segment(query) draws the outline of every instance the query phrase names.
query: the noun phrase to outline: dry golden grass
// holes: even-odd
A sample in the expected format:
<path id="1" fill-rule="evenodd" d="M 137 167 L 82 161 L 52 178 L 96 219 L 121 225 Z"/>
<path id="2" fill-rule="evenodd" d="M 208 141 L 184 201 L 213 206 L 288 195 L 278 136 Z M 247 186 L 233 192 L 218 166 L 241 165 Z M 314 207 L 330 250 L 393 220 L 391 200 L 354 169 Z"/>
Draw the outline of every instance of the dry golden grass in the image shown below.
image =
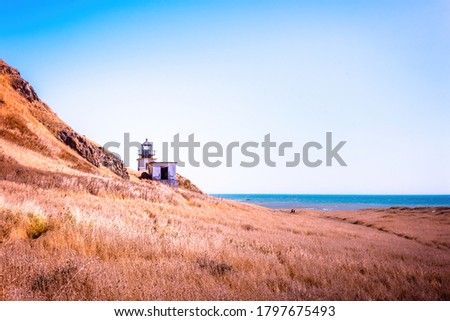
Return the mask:
<path id="1" fill-rule="evenodd" d="M 1 246 L 4 277 L 3 300 L 303 300 L 307 299 L 356 300 L 448 300 L 450 296 L 449 280 L 450 252 L 448 247 L 429 244 L 370 227 L 325 217 L 334 214 L 309 211 L 302 211 L 297 215 L 221 200 L 184 190 L 177 190 L 155 183 L 137 183 L 108 178 L 85 180 L 83 176 L 75 177 L 65 174 L 45 174 L 50 180 L 45 180 L 42 173 L 34 171 L 24 176 L 1 176 L 0 195 Z M 449 214 L 445 213 L 435 221 L 428 219 L 426 223 L 430 230 L 437 224 L 449 226 Z M 407 230 L 414 224 L 405 214 L 393 219 Z M 358 218 L 364 220 L 364 213 Z"/>
<path id="2" fill-rule="evenodd" d="M 349 223 L 379 230 L 383 232 L 392 234 L 409 240 L 413 240 L 431 247 L 446 249 L 450 249 L 450 237 L 449 228 L 450 222 L 449 218 L 450 214 L 450 209 L 441 207 L 430 208 L 420 207 L 416 208 L 400 207 L 393 207 L 388 209 L 370 209 L 355 211 L 335 211 L 327 215 L 333 219 L 337 219 Z"/>

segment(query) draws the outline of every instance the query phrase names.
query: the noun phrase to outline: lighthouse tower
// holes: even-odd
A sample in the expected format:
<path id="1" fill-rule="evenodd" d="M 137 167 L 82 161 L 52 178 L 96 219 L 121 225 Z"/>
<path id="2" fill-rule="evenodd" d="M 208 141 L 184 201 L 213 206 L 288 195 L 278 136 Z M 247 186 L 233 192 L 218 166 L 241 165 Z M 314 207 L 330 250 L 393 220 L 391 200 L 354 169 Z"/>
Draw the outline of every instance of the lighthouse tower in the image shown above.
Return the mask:
<path id="1" fill-rule="evenodd" d="M 155 153 L 153 149 L 153 142 L 150 142 L 146 139 L 144 143 L 141 144 L 141 148 L 139 152 L 138 165 L 138 169 L 139 171 L 143 170 L 147 170 L 147 164 L 156 160 L 154 157 Z"/>

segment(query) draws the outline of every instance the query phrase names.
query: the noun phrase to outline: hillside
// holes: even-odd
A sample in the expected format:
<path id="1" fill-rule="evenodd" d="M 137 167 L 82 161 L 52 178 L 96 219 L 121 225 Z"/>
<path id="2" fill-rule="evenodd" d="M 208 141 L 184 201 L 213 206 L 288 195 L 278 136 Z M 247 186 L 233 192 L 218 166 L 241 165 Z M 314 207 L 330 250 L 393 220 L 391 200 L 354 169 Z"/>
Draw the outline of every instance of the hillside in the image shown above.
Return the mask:
<path id="1" fill-rule="evenodd" d="M 4 61 L 0 59 L 0 101 L 1 107 L 0 122 L 0 138 L 4 140 L 36 152 L 33 157 L 42 160 L 47 157 L 54 163 L 55 159 L 60 165 L 88 173 L 99 174 L 99 168 L 105 167 L 120 177 L 128 179 L 128 175 L 121 161 L 109 153 L 104 151 L 101 147 L 79 134 L 58 118 L 54 112 L 38 97 L 31 85 L 22 78 L 17 70 L 7 65 Z M 27 166 L 37 165 L 33 161 L 27 162 Z M 23 162 L 22 157 L 16 157 L 18 162 Z"/>
<path id="2" fill-rule="evenodd" d="M 1 300 L 450 300 L 450 241 L 449 237 L 450 213 L 449 209 L 402 209 L 400 216 L 393 210 L 328 213 L 300 210 L 295 214 L 214 198 L 202 193 L 188 180 L 180 177 L 182 188 L 174 189 L 150 180 L 140 180 L 136 172 L 127 172 L 120 160 L 105 152 L 96 143 L 77 133 L 66 124 L 43 102 L 17 71 L 0 60 L 0 243 L 3 283 L 0 293 Z M 417 229 L 417 220 L 423 225 Z"/>

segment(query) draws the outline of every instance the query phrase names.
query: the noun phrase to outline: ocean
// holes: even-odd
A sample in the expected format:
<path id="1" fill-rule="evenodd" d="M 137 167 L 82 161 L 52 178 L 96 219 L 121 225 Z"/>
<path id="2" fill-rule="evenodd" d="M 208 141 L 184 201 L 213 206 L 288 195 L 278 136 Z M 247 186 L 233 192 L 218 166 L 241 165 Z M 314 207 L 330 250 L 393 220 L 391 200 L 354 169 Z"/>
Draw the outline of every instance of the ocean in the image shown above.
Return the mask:
<path id="1" fill-rule="evenodd" d="M 450 207 L 450 195 L 335 195 L 313 194 L 212 194 L 212 196 L 251 203 L 274 209 L 284 209 L 297 208 L 323 210 L 329 211 L 332 210 L 349 210 L 369 208 L 386 208 L 395 206 L 414 207 L 445 206 Z"/>

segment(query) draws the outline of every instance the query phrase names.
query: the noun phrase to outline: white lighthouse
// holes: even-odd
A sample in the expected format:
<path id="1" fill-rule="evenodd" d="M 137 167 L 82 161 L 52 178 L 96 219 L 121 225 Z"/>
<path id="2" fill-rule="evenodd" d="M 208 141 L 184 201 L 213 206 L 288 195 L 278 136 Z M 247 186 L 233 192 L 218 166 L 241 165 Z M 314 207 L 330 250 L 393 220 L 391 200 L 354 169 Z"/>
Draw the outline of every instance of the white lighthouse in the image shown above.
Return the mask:
<path id="1" fill-rule="evenodd" d="M 139 153 L 138 164 L 138 171 L 147 170 L 149 175 L 150 179 L 166 184 L 173 187 L 178 187 L 178 181 L 176 177 L 176 162 L 157 162 L 154 156 L 155 152 L 153 148 L 153 142 L 149 142 L 147 138 L 144 143 L 141 144 L 141 149 Z"/>
<path id="2" fill-rule="evenodd" d="M 147 138 L 144 143 L 141 144 L 141 148 L 139 152 L 138 165 L 138 169 L 139 171 L 144 170 L 146 170 L 148 165 L 147 164 L 156 160 L 154 157 L 155 154 L 153 148 L 153 142 L 149 142 Z"/>

